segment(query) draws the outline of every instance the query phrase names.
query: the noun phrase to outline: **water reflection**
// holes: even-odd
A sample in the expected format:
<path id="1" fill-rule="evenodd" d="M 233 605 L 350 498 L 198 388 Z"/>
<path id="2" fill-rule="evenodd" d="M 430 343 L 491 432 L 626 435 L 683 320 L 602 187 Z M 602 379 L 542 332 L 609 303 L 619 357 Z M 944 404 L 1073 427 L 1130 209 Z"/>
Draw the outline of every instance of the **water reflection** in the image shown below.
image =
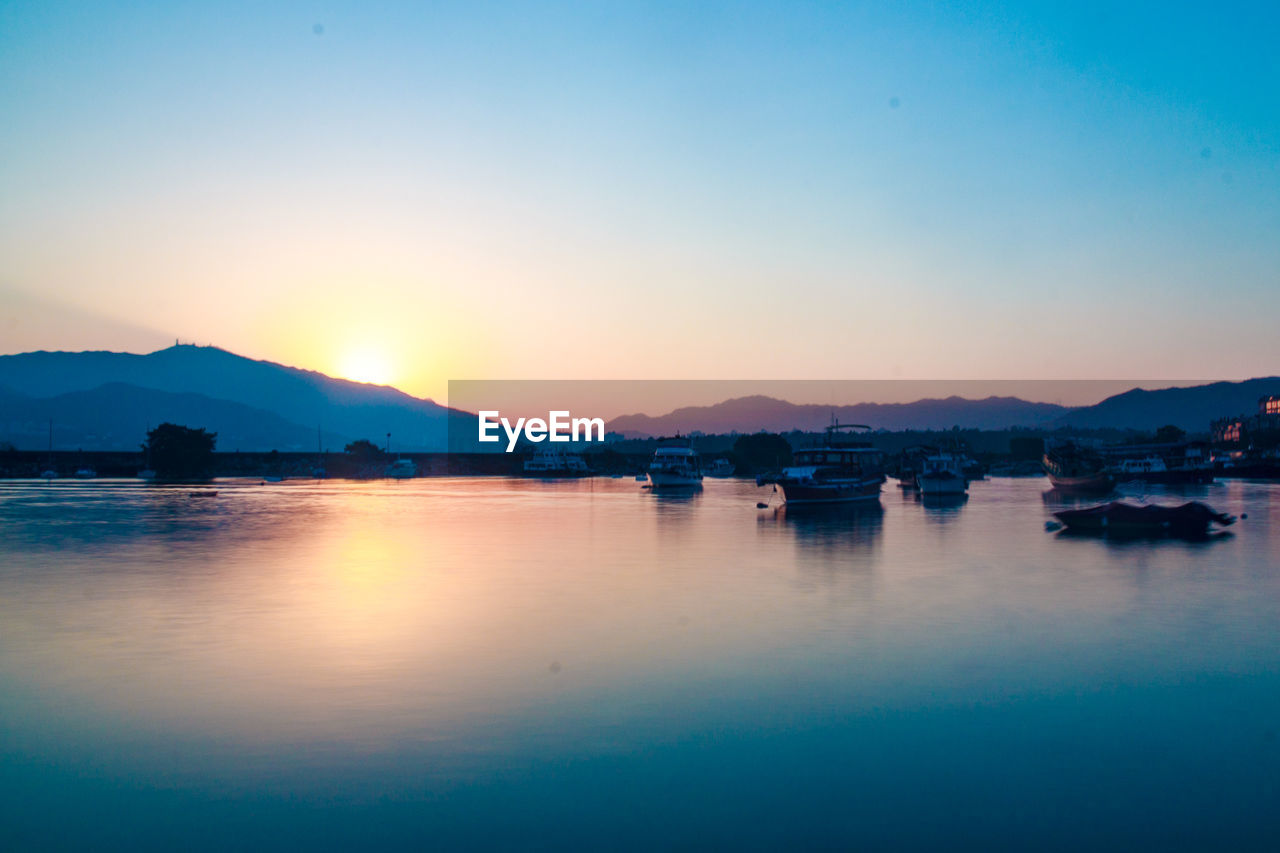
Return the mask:
<path id="1" fill-rule="evenodd" d="M 1063 540 L 1091 540 L 1103 542 L 1110 546 L 1123 548 L 1132 547 L 1152 548 L 1163 544 L 1186 547 L 1205 546 L 1229 540 L 1235 535 L 1232 530 L 1216 530 L 1201 534 L 1170 532 L 1084 530 L 1068 528 L 1056 532 L 1056 538 Z"/>
<path id="2" fill-rule="evenodd" d="M 850 544 L 858 542 L 870 542 L 881 532 L 885 510 L 879 501 L 842 504 L 818 505 L 803 505 L 785 504 L 770 512 L 762 512 L 759 517 L 762 523 L 776 523 L 793 534 L 800 541 L 815 544 L 831 543 Z"/>
<path id="3" fill-rule="evenodd" d="M 671 504 L 690 503 L 699 499 L 703 493 L 702 487 L 689 487 L 687 488 L 675 488 L 645 489 L 644 492 L 649 495 L 652 499 L 660 504 L 665 503 Z"/>
<path id="4" fill-rule="evenodd" d="M 744 801 L 781 829 L 773 841 L 838 842 L 815 836 L 850 766 L 878 783 L 854 803 L 853 838 L 947 842 L 976 815 L 1005 814 L 1012 797 L 1028 822 L 1087 819 L 1123 836 L 1132 812 L 1159 816 L 1159 826 L 1241 826 L 1266 804 L 1278 757 L 1270 743 L 1280 690 L 1280 573 L 1275 572 L 1280 486 L 1237 483 L 1214 488 L 1214 507 L 1250 517 L 1214 543 L 1096 542 L 1046 534 L 1050 510 L 1038 481 L 985 481 L 958 507 L 884 499 L 882 504 L 756 510 L 761 494 L 749 481 L 714 481 L 697 494 L 646 494 L 634 480 L 535 482 L 494 478 L 256 486 L 219 482 L 217 499 L 105 482 L 58 489 L 0 482 L 0 803 L 29 803 L 35 790 L 76 819 L 102 801 L 150 831 L 162 818 L 154 792 L 178 792 L 195 812 L 171 816 L 177 827 L 208 826 L 209 846 L 234 845 L 222 828 L 309 825 L 322 843 L 337 826 L 353 838 L 374 819 L 400 847 L 480 838 L 515 847 L 538 831 L 553 839 L 588 820 L 591 837 L 634 819 L 637 804 L 682 835 L 750 846 L 754 830 L 735 832 Z M 91 846 L 92 819 L 62 821 L 69 847 Z M 0 824 L 37 830 L 36 813 L 10 807 Z M 635 846 L 660 846 L 665 839 L 647 822 L 634 831 Z M 923 808 L 954 808 L 916 832 Z M 355 803 L 358 816 L 332 818 L 333 803 Z"/>
<path id="5" fill-rule="evenodd" d="M 917 494 L 916 502 L 922 506 L 928 519 L 933 522 L 940 523 L 949 523 L 958 517 L 962 508 L 968 503 L 969 495 L 966 493 L 954 495 L 941 495 L 933 494 L 929 495 Z"/>

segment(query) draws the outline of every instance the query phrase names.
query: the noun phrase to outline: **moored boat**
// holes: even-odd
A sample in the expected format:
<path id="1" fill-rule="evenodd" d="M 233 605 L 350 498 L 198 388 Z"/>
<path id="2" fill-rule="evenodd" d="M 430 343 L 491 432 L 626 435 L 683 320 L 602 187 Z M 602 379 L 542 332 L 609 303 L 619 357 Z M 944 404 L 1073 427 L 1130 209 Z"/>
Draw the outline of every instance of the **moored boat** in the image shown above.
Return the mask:
<path id="1" fill-rule="evenodd" d="M 1059 511 L 1053 514 L 1069 531 L 1124 536 L 1168 535 L 1191 537 L 1206 536 L 1211 524 L 1227 527 L 1235 522 L 1235 516 L 1217 512 L 1203 503 L 1191 502 L 1172 507 L 1156 505 L 1136 505 L 1116 501 L 1088 508 Z"/>
<path id="2" fill-rule="evenodd" d="M 1125 445 L 1102 448 L 1101 453 L 1107 461 L 1107 469 L 1119 482 L 1136 481 L 1148 483 L 1175 484 L 1206 484 L 1214 481 L 1214 467 L 1206 446 L 1198 442 L 1173 442 L 1139 445 Z"/>
<path id="3" fill-rule="evenodd" d="M 564 478 L 589 476 L 591 472 L 586 462 L 580 454 L 563 450 L 557 446 L 539 446 L 523 464 L 523 471 L 526 476 L 542 478 Z"/>
<path id="4" fill-rule="evenodd" d="M 1082 494 L 1105 495 L 1114 489 L 1116 480 L 1106 468 L 1104 459 L 1097 452 L 1068 441 L 1046 450 L 1042 459 L 1042 466 L 1054 489 L 1069 494 Z"/>
<path id="5" fill-rule="evenodd" d="M 842 443 L 835 438 L 840 429 L 868 430 L 866 425 L 833 423 L 827 430 L 827 437 L 823 447 L 801 449 L 795 452 L 792 463 L 777 474 L 757 477 L 757 486 L 772 484 L 782 488 L 786 505 L 824 504 L 878 500 L 881 488 L 886 478 L 884 453 L 864 442 Z"/>
<path id="6" fill-rule="evenodd" d="M 693 488 L 700 487 L 703 479 L 703 474 L 700 455 L 693 449 L 691 440 L 678 435 L 674 437 L 660 439 L 649 466 L 648 479 L 653 488 Z"/>
<path id="7" fill-rule="evenodd" d="M 961 459 L 949 453 L 938 453 L 924 458 L 921 468 L 916 477 L 916 482 L 922 496 L 926 497 L 947 495 L 948 496 L 966 495 L 968 482 L 963 473 Z"/>

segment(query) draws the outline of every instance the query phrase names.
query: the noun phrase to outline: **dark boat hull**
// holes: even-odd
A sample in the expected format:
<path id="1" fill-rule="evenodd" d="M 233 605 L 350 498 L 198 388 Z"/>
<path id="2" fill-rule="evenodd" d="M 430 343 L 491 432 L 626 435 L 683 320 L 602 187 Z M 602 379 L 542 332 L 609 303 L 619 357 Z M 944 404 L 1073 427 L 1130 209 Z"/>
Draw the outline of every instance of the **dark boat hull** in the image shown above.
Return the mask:
<path id="1" fill-rule="evenodd" d="M 1115 488 L 1116 481 L 1109 473 L 1101 472 L 1095 474 L 1082 476 L 1059 476 L 1049 473 L 1048 477 L 1053 488 L 1061 492 L 1071 494 L 1081 494 L 1106 495 Z"/>
<path id="2" fill-rule="evenodd" d="M 859 480 L 845 480 L 822 482 L 800 482 L 783 479 L 777 480 L 777 485 L 783 490 L 785 502 L 789 505 L 845 503 L 874 501 L 879 498 L 883 478 Z"/>
<path id="3" fill-rule="evenodd" d="M 1120 502 L 1111 503 L 1083 509 L 1059 511 L 1053 514 L 1069 531 L 1100 534 L 1141 536 L 1166 535 L 1199 537 L 1206 535 L 1211 523 L 1227 526 L 1235 522 L 1234 517 L 1216 512 L 1202 503 L 1191 502 L 1174 507 L 1152 505 L 1137 506 Z"/>

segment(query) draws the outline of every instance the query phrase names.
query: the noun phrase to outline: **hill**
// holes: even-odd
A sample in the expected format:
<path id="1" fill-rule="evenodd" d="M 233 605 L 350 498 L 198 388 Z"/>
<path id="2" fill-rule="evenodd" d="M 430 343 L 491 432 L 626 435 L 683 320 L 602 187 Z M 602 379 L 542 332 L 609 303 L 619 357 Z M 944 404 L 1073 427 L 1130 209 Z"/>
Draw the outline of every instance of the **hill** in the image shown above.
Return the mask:
<path id="1" fill-rule="evenodd" d="M 194 393 L 171 393 L 112 382 L 87 391 L 74 391 L 47 398 L 32 397 L 0 388 L 0 439 L 22 449 L 43 449 L 48 445 L 50 421 L 54 429 L 53 445 L 60 450 L 134 451 L 145 440 L 146 429 L 164 422 L 201 426 L 218 434 L 217 449 L 222 451 L 275 449 L 283 451 L 315 451 L 318 437 L 315 429 L 291 423 L 271 412 Z M 351 439 L 328 431 L 319 437 L 325 449 L 339 450 Z"/>
<path id="2" fill-rule="evenodd" d="M 1056 404 L 1031 402 L 1011 397 L 990 397 L 976 401 L 955 396 L 942 399 L 927 399 L 901 404 L 862 403 L 842 406 L 799 404 L 764 396 L 750 396 L 728 400 L 711 406 L 681 408 L 657 417 L 640 414 L 620 416 L 609 423 L 608 429 L 630 436 L 659 435 L 696 431 L 715 433 L 770 431 L 781 432 L 792 430 L 817 431 L 829 424 L 833 415 L 843 423 L 865 423 L 876 429 L 899 430 L 949 429 L 954 427 L 985 429 L 1003 429 L 1016 426 L 1044 426 L 1070 410 Z"/>
<path id="3" fill-rule="evenodd" d="M 312 438 L 302 444 L 313 448 L 317 424 L 332 436 L 366 437 L 380 444 L 390 431 L 393 449 L 412 451 L 444 450 L 449 410 L 429 400 L 417 398 L 393 388 L 333 378 L 317 372 L 246 358 L 215 347 L 180 345 L 143 355 L 111 352 L 35 352 L 0 357 L 0 386 L 28 398 L 47 399 L 116 385 L 175 394 L 190 394 L 272 414 L 276 432 L 242 432 L 252 436 L 256 446 L 241 448 L 258 450 L 281 449 L 298 441 L 297 427 L 304 427 Z M 87 433 L 106 432 L 112 403 L 105 409 L 62 409 L 63 417 L 83 425 Z M 80 402 L 102 407 L 109 395 Z M 232 409 L 222 409 L 220 416 L 231 417 Z"/>
<path id="4" fill-rule="evenodd" d="M 1259 397 L 1271 394 L 1280 394 L 1280 377 L 1265 377 L 1236 382 L 1216 382 L 1195 386 L 1150 390 L 1134 389 L 1108 398 L 1092 406 L 1075 409 L 1064 414 L 1055 421 L 1055 426 L 1089 429 L 1108 428 L 1129 428 L 1150 431 L 1167 424 L 1174 424 L 1191 433 L 1202 433 L 1208 430 L 1210 422 L 1219 418 L 1256 413 Z"/>

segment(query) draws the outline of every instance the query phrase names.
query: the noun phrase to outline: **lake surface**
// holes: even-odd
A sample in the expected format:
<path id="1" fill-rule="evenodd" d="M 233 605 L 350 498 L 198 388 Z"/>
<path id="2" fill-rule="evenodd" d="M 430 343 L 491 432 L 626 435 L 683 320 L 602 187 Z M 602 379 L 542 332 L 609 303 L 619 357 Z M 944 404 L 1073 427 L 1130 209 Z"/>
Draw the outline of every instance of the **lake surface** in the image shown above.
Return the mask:
<path id="1" fill-rule="evenodd" d="M 712 481 L 696 496 L 653 495 L 633 480 L 430 479 L 399 482 L 218 483 L 216 498 L 190 499 L 188 489 L 105 482 L 0 483 L 0 847 L 213 848 L 243 846 L 554 847 L 1103 847 L 1276 849 L 1280 769 L 1280 485 L 1225 481 L 1189 494 L 1245 519 L 1219 540 L 1112 542 L 1050 534 L 1044 480 L 977 481 L 967 503 L 934 508 L 886 483 L 880 509 L 800 513 L 754 508 L 768 493 L 745 481 Z"/>

